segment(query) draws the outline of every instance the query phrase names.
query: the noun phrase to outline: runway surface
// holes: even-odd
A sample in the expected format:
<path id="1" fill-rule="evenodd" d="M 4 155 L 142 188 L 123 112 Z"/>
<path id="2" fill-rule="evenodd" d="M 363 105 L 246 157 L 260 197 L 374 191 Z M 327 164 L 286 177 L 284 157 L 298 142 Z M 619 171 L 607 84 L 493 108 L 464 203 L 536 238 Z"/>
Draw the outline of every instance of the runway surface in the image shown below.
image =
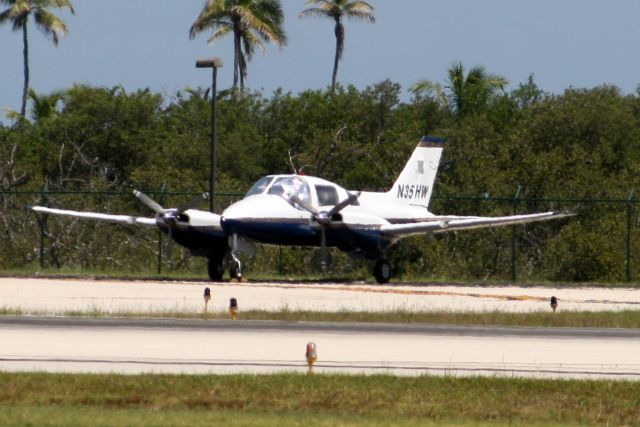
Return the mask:
<path id="1" fill-rule="evenodd" d="M 152 373 L 232 373 L 307 372 L 304 354 L 307 342 L 315 342 L 318 350 L 318 360 L 314 372 L 367 373 L 388 373 L 400 375 L 443 374 L 459 376 L 474 375 L 580 378 L 640 379 L 640 330 L 604 329 L 486 327 L 378 324 L 350 324 L 152 319 L 100 319 L 20 316 L 2 316 L 0 320 L 0 370 L 9 371 Z"/>
<path id="2" fill-rule="evenodd" d="M 558 298 L 560 310 L 640 310 L 640 288 L 561 288 L 498 286 L 390 285 L 313 283 L 296 284 L 288 283 L 241 283 L 120 281 L 6 278 L 0 278 L 0 308 L 21 310 L 25 313 L 42 314 L 60 314 L 71 311 L 99 311 L 108 313 L 139 312 L 201 312 L 203 308 L 203 290 L 209 286 L 213 295 L 208 309 L 215 311 L 227 310 L 230 297 L 235 297 L 242 309 L 282 310 L 353 311 L 484 311 L 525 312 L 549 310 L 549 300 L 552 295 Z"/>

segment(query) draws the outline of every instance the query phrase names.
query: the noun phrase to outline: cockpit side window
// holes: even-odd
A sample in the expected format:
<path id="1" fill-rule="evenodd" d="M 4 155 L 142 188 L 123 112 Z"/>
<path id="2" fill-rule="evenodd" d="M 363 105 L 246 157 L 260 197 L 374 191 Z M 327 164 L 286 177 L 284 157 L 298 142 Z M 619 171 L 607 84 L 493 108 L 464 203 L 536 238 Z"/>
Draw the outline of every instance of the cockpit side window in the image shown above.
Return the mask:
<path id="1" fill-rule="evenodd" d="M 316 185 L 315 188 L 319 206 L 333 206 L 338 204 L 339 200 L 338 193 L 336 188 L 332 186 L 322 185 Z"/>
<path id="2" fill-rule="evenodd" d="M 273 179 L 273 176 L 265 176 L 257 181 L 250 189 L 246 194 L 245 197 L 249 197 L 250 196 L 264 193 L 264 192 L 267 188 Z"/>

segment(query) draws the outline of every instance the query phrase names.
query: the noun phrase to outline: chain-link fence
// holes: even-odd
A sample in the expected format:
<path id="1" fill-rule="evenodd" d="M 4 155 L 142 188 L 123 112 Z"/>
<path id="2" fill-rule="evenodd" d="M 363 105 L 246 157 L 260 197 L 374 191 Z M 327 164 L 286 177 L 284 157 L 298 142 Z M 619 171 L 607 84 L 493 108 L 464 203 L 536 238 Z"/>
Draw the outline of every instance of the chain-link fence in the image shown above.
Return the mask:
<path id="1" fill-rule="evenodd" d="M 406 239 L 392 249 L 389 255 L 397 275 L 459 279 L 598 281 L 610 282 L 635 280 L 638 276 L 638 263 L 634 261 L 640 252 L 638 202 L 631 191 L 627 199 L 597 199 L 523 198 L 517 190 L 512 197 L 476 196 L 434 196 L 430 210 L 439 214 L 497 216 L 553 210 L 569 210 L 578 214 L 572 218 L 548 222 L 483 230 L 446 233 L 430 239 L 420 238 Z M 73 210 L 152 217 L 152 213 L 129 192 L 43 191 L 22 191 L 0 192 L 0 269 L 34 271 L 51 268 L 100 272 L 139 273 L 162 272 L 169 267 L 176 272 L 199 273 L 206 271 L 202 260 L 177 247 L 169 261 L 166 256 L 167 239 L 158 230 L 35 213 L 24 208 L 29 205 L 40 205 Z M 305 274 L 313 271 L 317 263 L 309 262 L 318 258 L 313 249 L 269 248 L 252 255 L 246 264 L 250 270 L 278 274 Z M 180 206 L 198 193 L 192 192 L 171 192 L 164 189 L 144 192 L 166 208 Z M 364 266 L 334 251 L 332 271 L 339 275 Z M 221 212 L 226 206 L 242 197 L 241 193 L 221 193 L 216 194 L 217 211 Z"/>

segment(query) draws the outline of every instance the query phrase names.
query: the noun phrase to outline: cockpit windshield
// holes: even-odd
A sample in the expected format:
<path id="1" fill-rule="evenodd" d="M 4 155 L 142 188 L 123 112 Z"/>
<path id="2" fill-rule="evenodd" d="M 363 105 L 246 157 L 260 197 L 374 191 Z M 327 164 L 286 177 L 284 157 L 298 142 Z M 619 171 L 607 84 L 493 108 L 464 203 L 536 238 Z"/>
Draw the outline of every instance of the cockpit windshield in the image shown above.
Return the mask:
<path id="1" fill-rule="evenodd" d="M 287 177 L 280 177 L 276 179 L 268 190 L 268 194 L 284 196 L 284 198 L 289 199 L 294 194 L 303 201 L 310 202 L 310 190 L 308 184 L 303 180 L 296 176 L 289 176 Z"/>
<path id="2" fill-rule="evenodd" d="M 262 194 L 277 195 L 282 197 L 291 202 L 294 207 L 299 209 L 302 208 L 290 200 L 291 196 L 295 195 L 301 200 L 308 203 L 311 203 L 311 195 L 309 186 L 306 181 L 297 176 L 265 176 L 257 181 L 244 196 L 247 197 Z"/>
<path id="3" fill-rule="evenodd" d="M 273 176 L 265 176 L 257 181 L 250 189 L 246 194 L 245 197 L 249 197 L 250 196 L 264 193 L 264 192 L 274 178 Z"/>

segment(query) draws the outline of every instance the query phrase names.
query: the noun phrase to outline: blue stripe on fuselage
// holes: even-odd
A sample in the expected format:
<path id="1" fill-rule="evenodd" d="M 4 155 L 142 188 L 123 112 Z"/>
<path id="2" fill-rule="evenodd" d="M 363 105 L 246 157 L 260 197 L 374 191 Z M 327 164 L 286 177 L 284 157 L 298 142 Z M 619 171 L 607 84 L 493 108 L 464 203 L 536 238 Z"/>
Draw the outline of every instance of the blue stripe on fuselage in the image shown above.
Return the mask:
<path id="1" fill-rule="evenodd" d="M 280 245 L 303 246 L 321 246 L 321 233 L 318 224 L 312 227 L 307 221 L 303 222 L 243 220 L 223 219 L 222 226 L 227 234 L 237 234 L 264 243 Z M 373 258 L 378 257 L 390 243 L 382 239 L 379 229 L 346 227 L 339 224 L 332 224 L 326 231 L 327 246 L 340 248 L 345 251 L 361 250 Z"/>

